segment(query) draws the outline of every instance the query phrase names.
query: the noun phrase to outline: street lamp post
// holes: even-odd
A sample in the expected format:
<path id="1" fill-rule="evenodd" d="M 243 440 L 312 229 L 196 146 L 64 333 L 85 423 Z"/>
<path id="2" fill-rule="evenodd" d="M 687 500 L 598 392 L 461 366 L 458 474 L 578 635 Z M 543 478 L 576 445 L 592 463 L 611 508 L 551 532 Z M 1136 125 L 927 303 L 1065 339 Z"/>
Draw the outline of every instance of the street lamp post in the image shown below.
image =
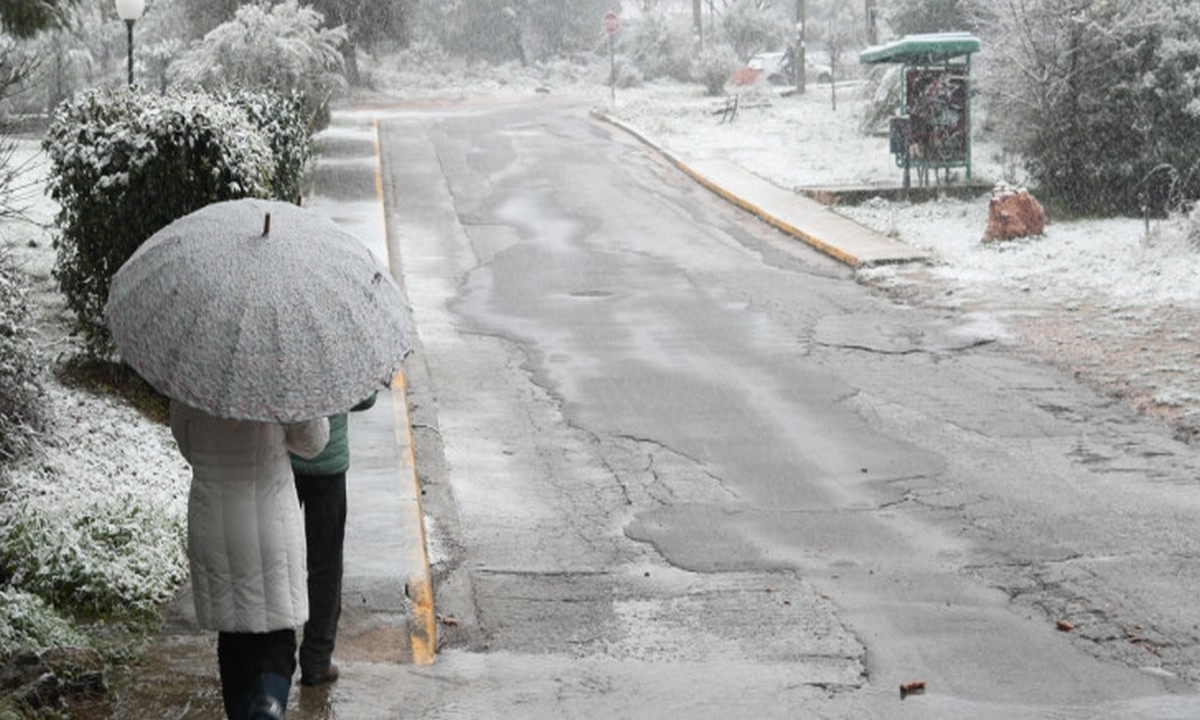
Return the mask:
<path id="1" fill-rule="evenodd" d="M 146 0 L 115 0 L 117 13 L 126 23 L 127 27 L 128 67 L 128 83 L 131 87 L 133 83 L 133 28 L 135 23 L 143 14 Z"/>

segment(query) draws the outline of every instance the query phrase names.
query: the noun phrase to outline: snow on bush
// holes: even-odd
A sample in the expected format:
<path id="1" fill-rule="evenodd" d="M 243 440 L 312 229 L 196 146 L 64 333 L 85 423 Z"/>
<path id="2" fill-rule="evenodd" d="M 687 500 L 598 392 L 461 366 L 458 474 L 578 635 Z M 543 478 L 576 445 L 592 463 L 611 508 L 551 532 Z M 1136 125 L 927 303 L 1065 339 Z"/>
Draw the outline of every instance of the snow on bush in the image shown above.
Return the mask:
<path id="1" fill-rule="evenodd" d="M 63 388 L 53 376 L 43 375 L 36 406 L 42 417 L 41 429 L 22 456 L 0 463 L 0 658 L 25 650 L 38 652 L 60 645 L 88 645 L 86 623 L 99 613 L 122 620 L 145 620 L 147 610 L 174 593 L 186 576 L 184 556 L 186 499 L 189 473 L 167 429 L 114 401 Z M 29 289 L 21 294 L 33 317 L 46 324 L 30 340 L 43 364 L 52 358 L 63 341 L 52 325 L 60 307 L 58 297 L 38 290 L 52 286 L 50 274 L 55 252 L 39 227 L 50 222 L 59 207 L 48 196 L 38 195 L 28 215 L 33 222 L 0 221 L 0 252 L 13 258 L 12 286 Z M 44 185 L 49 166 L 33 141 L 20 141 L 23 181 Z M 19 303 L 0 297 L 0 315 L 11 314 Z M 0 389 L 0 403 L 11 399 L 8 390 Z"/>
<path id="2" fill-rule="evenodd" d="M 1042 199 L 1073 214 L 1138 215 L 1144 206 L 1158 213 L 1176 191 L 1190 198 L 1200 196 L 1200 174 L 1192 172 L 1200 152 L 1200 115 L 1195 98 L 1200 90 L 1200 7 L 1196 3 L 1128 2 L 1065 3 L 1055 0 L 999 5 L 997 11 L 983 15 L 979 89 L 993 105 L 991 113 L 1008 149 L 1023 157 Z M 1175 177 L 1153 173 L 1164 164 L 1179 169 Z M 1183 189 L 1172 186 L 1181 178 Z"/>
<path id="3" fill-rule="evenodd" d="M 220 96 L 225 103 L 241 109 L 257 129 L 263 134 L 271 149 L 274 160 L 271 194 L 274 199 L 294 202 L 301 194 L 303 182 L 308 172 L 314 149 L 311 127 L 304 115 L 304 98 L 295 90 L 287 97 L 273 91 L 239 90 Z"/>
<path id="4" fill-rule="evenodd" d="M 273 91 L 286 98 L 297 92 L 303 99 L 307 119 L 313 127 L 320 128 L 327 124 L 327 102 L 333 93 L 344 88 L 343 59 L 340 49 L 348 37 L 344 28 L 321 28 L 325 18 L 312 8 L 300 6 L 296 0 L 287 0 L 272 7 L 269 2 L 248 3 L 238 9 L 234 19 L 215 28 L 196 45 L 170 66 L 167 74 L 171 80 L 184 86 L 197 86 L 212 90 L 235 88 Z"/>
<path id="5" fill-rule="evenodd" d="M 222 103 L 206 93 L 145 94 L 125 89 L 89 91 L 58 108 L 43 142 L 51 161 L 48 189 L 61 208 L 56 221 L 60 232 L 55 274 L 89 353 L 103 358 L 113 351 L 103 314 L 111 277 L 147 237 L 174 220 L 213 202 L 250 196 L 270 197 L 274 160 L 270 146 L 243 111 Z"/>
<path id="6" fill-rule="evenodd" d="M 85 395 L 50 384 L 48 406 L 54 410 L 44 450 L 6 469 L 0 489 L 0 577 L 6 578 L 5 592 L 34 594 L 65 617 L 101 617 L 135 621 L 152 619 L 160 603 L 169 598 L 186 578 L 186 507 L 190 473 L 165 427 L 148 423 L 137 411 L 110 399 Z M 17 631 L 0 627 L 0 635 Z"/>
<path id="7" fill-rule="evenodd" d="M 629 59 L 646 80 L 657 80 L 668 79 L 682 82 L 690 79 L 692 73 L 691 60 L 694 42 L 690 28 L 687 24 L 672 23 L 670 18 L 660 13 L 652 13 L 629 22 L 628 30 L 619 33 L 617 39 L 621 54 Z"/>
<path id="8" fill-rule="evenodd" d="M 717 96 L 722 95 L 726 84 L 739 65 L 738 60 L 732 49 L 724 45 L 713 47 L 706 47 L 700 54 L 696 61 L 695 74 L 698 80 L 703 84 L 708 95 Z"/>
<path id="9" fill-rule="evenodd" d="M 23 276 L 19 273 L 6 249 L 0 245 L 0 466 L 27 451 L 44 428 L 40 404 L 42 390 L 39 378 L 26 289 Z"/>

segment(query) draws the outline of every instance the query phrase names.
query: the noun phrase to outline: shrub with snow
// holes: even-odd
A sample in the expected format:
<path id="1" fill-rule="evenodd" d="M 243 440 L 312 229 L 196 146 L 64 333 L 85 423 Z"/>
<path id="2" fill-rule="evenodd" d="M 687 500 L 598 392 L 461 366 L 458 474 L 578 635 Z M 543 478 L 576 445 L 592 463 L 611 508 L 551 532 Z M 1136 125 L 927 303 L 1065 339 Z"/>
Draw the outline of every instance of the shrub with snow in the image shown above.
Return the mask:
<path id="1" fill-rule="evenodd" d="M 30 315 L 23 275 L 18 272 L 6 250 L 0 246 L 0 466 L 27 451 L 43 429 L 44 424 L 40 405 L 42 390 L 38 374 Z"/>
<path id="2" fill-rule="evenodd" d="M 616 87 L 624 89 L 639 87 L 643 86 L 645 82 L 644 76 L 640 69 L 634 65 L 627 62 L 625 58 L 618 58 L 615 63 L 615 83 Z"/>
<path id="3" fill-rule="evenodd" d="M 202 93 L 141 94 L 124 88 L 116 90 L 93 90 L 58 108 L 43 143 L 52 163 L 48 185 L 51 196 L 59 203 L 56 278 L 75 319 L 88 353 L 103 357 L 112 352 L 111 340 L 103 315 L 111 277 L 145 239 L 172 221 L 213 202 L 250 196 L 270 197 L 274 159 L 268 143 L 243 112 Z"/>
<path id="4" fill-rule="evenodd" d="M 1200 197 L 1200 173 L 1192 172 L 1200 156 L 1200 57 L 1200 5 L 1189 3 L 1132 2 L 1124 3 L 1065 3 L 1049 0 L 1003 6 L 986 16 L 980 30 L 984 37 L 979 87 L 995 106 L 992 112 L 1007 149 L 1024 157 L 1034 184 L 1052 204 L 1072 214 L 1140 214 L 1143 206 L 1160 213 L 1169 208 L 1171 195 L 1179 190 L 1170 176 L 1153 172 L 1165 164 L 1179 169 L 1185 197 Z"/>
<path id="5" fill-rule="evenodd" d="M 660 13 L 651 13 L 641 18 L 629 21 L 627 30 L 623 30 L 617 38 L 620 53 L 628 58 L 646 80 L 658 80 L 669 79 L 684 82 L 691 80 L 693 39 L 689 25 L 682 24 Z"/>
<path id="6" fill-rule="evenodd" d="M 714 47 L 706 47 L 697 59 L 695 69 L 696 79 L 703 84 L 708 94 L 714 96 L 722 94 L 726 84 L 739 65 L 737 58 L 732 49 L 727 46 L 722 45 Z"/>
<path id="7" fill-rule="evenodd" d="M 278 200 L 293 201 L 302 194 L 302 187 L 314 150 L 313 136 L 305 113 L 303 97 L 296 91 L 285 97 L 274 91 L 238 90 L 222 96 L 223 101 L 242 110 L 257 129 L 263 134 L 271 149 L 274 161 L 270 195 Z"/>
<path id="8" fill-rule="evenodd" d="M 323 28 L 324 16 L 312 8 L 300 6 L 296 0 L 287 0 L 273 6 L 268 2 L 247 3 L 238 9 L 234 18 L 212 30 L 200 42 L 173 63 L 168 70 L 168 78 L 183 86 L 200 87 L 214 91 L 227 88 L 241 88 L 273 91 L 287 98 L 297 92 L 302 99 L 309 124 L 317 129 L 327 124 L 327 102 L 333 93 L 344 88 L 346 84 L 343 74 L 344 61 L 340 49 L 347 37 L 345 28 Z"/>
<path id="9" fill-rule="evenodd" d="M 785 46 L 792 37 L 791 25 L 784 16 L 781 9 L 765 6 L 755 0 L 736 0 L 726 11 L 721 20 L 721 25 L 725 37 L 740 61 L 747 62 L 754 55 L 759 52 L 776 50 Z"/>

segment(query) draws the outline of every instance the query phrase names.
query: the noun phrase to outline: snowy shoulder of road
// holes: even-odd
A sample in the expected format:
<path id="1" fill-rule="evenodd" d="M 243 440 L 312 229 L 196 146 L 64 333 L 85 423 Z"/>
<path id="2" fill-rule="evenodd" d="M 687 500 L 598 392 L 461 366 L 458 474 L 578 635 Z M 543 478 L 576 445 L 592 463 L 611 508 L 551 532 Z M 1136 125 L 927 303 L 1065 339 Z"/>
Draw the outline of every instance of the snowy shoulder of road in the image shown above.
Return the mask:
<path id="1" fill-rule="evenodd" d="M 981 242 L 988 218 L 988 197 L 967 200 L 949 199 L 919 203 L 875 199 L 859 206 L 841 206 L 834 210 L 873 230 L 933 253 L 932 272 L 952 286 L 960 303 L 998 294 L 1026 296 L 1031 304 L 1067 306 L 1079 302 L 1111 307 L 1200 304 L 1195 288 L 1200 269 L 1197 233 L 1182 216 L 1146 222 L 1127 218 L 1050 221 L 1042 237 L 997 243 Z M 902 176 L 888 151 L 888 139 L 880 133 L 864 134 L 860 128 L 868 104 L 866 84 L 839 84 L 836 97 L 828 84 L 812 86 L 807 93 L 785 97 L 768 87 L 740 91 L 739 109 L 732 122 L 723 121 L 719 111 L 724 102 L 691 85 L 652 85 L 616 92 L 616 103 L 605 109 L 658 145 L 686 157 L 722 156 L 783 188 L 900 185 Z M 1021 183 L 1016 165 L 990 138 L 977 132 L 973 145 L 973 178 L 987 182 Z M 883 285 L 906 283 L 907 268 L 886 266 L 862 271 L 863 277 Z"/>

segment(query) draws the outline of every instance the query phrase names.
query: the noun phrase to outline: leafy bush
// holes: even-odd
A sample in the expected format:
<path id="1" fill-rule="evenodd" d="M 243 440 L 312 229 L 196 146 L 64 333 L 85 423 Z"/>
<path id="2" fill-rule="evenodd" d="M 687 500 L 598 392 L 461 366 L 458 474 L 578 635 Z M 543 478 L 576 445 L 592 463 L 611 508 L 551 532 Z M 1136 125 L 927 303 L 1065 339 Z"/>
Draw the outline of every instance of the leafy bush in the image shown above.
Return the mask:
<path id="1" fill-rule="evenodd" d="M 633 63 L 646 80 L 670 79 L 682 82 L 691 81 L 692 59 L 692 49 L 695 43 L 689 26 L 671 22 L 668 18 L 659 13 L 654 13 L 637 20 L 630 21 L 627 38 L 618 37 L 621 53 Z"/>
<path id="2" fill-rule="evenodd" d="M 980 28 L 985 35 L 982 89 L 989 94 L 1006 149 L 1022 156 L 1036 185 L 1056 210 L 1069 214 L 1137 214 L 1145 207 L 1161 212 L 1175 192 L 1194 198 L 1200 196 L 1200 177 L 1190 171 L 1200 159 L 1200 48 L 1194 40 L 1200 33 L 1200 8 L 1194 3 L 1156 3 L 1152 2 L 1067 4 L 1042 0 L 995 10 L 983 17 Z M 1163 165 L 1179 169 L 1178 175 L 1154 172 Z M 1181 178 L 1186 185 L 1181 190 L 1175 182 Z"/>
<path id="3" fill-rule="evenodd" d="M 724 45 L 714 47 L 708 47 L 701 53 L 696 62 L 696 79 L 703 84 L 708 94 L 714 96 L 723 94 L 725 86 L 732 74 L 738 67 L 739 63 L 732 49 Z"/>
<path id="4" fill-rule="evenodd" d="M 302 99 L 305 114 L 311 127 L 324 127 L 328 120 L 328 101 L 332 94 L 346 87 L 340 46 L 348 39 L 344 28 L 321 28 L 325 18 L 319 12 L 290 0 L 274 5 L 261 1 L 240 6 L 233 20 L 220 25 L 207 34 L 201 41 L 170 66 L 168 73 L 170 79 L 184 86 L 199 87 L 214 91 L 226 88 L 241 88 L 273 91 L 286 98 L 298 94 Z"/>
<path id="5" fill-rule="evenodd" d="M 884 19 L 897 37 L 912 34 L 963 31 L 972 29 L 970 8 L 968 0 L 899 0 L 884 8 Z"/>
<path id="6" fill-rule="evenodd" d="M 38 375 L 36 355 L 24 282 L 7 252 L 0 246 L 0 464 L 26 452 L 42 430 L 44 421 L 40 405 L 42 390 Z"/>
<path id="7" fill-rule="evenodd" d="M 105 357 L 113 348 L 103 314 L 111 277 L 145 239 L 174 220 L 213 202 L 249 196 L 270 197 L 273 161 L 271 149 L 243 112 L 202 93 L 141 94 L 123 89 L 90 91 L 57 109 L 43 144 L 52 162 L 48 185 L 51 196 L 59 203 L 56 276 L 89 354 Z"/>
<path id="8" fill-rule="evenodd" d="M 419 27 L 439 46 L 452 55 L 463 58 L 469 63 L 501 64 L 507 62 L 517 62 L 523 65 L 542 62 L 588 50 L 593 46 L 600 34 L 599 20 L 608 8 L 606 0 L 556 0 L 552 2 L 533 2 L 513 3 L 506 0 L 457 0 L 453 2 L 416 2 L 419 17 L 413 27 Z"/>
<path id="9" fill-rule="evenodd" d="M 274 160 L 271 194 L 276 200 L 293 201 L 302 194 L 302 187 L 314 150 L 313 136 L 305 114 L 303 97 L 296 91 L 285 97 L 273 91 L 258 91 L 240 90 L 223 96 L 224 102 L 242 110 L 257 129 L 263 134 L 271 149 Z"/>
<path id="10" fill-rule="evenodd" d="M 637 67 L 627 62 L 622 58 L 617 61 L 616 66 L 616 74 L 615 83 L 616 87 L 624 89 L 639 87 L 643 86 L 645 81 L 643 74 Z"/>
<path id="11" fill-rule="evenodd" d="M 769 7 L 764 8 L 755 0 L 737 0 L 723 15 L 721 24 L 725 37 L 741 62 L 747 62 L 754 55 L 759 52 L 775 50 L 784 46 L 791 38 L 792 31 L 791 25 L 775 8 Z"/>

